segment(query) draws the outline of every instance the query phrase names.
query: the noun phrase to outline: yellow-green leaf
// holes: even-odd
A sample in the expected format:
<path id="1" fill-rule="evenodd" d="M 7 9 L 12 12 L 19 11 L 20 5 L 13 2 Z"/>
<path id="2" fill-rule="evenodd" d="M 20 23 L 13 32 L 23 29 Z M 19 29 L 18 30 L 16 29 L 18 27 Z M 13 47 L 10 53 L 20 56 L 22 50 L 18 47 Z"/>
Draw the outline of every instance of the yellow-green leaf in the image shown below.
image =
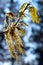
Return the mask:
<path id="1" fill-rule="evenodd" d="M 27 5 L 27 3 L 23 3 L 20 8 L 19 11 L 19 12 L 23 12 Z"/>
<path id="2" fill-rule="evenodd" d="M 38 23 L 40 22 L 37 14 L 36 8 L 32 7 L 29 7 L 29 10 L 32 21 Z"/>
<path id="3" fill-rule="evenodd" d="M 25 35 L 24 34 L 24 29 L 19 27 L 17 27 L 18 30 L 21 36 Z"/>

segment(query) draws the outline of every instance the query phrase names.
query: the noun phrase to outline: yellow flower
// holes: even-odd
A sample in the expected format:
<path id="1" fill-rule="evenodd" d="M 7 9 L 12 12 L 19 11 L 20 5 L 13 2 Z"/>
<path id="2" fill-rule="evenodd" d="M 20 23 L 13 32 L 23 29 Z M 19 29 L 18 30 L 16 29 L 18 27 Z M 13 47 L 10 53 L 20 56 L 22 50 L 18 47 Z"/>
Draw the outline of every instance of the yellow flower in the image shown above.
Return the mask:
<path id="1" fill-rule="evenodd" d="M 18 56 L 17 52 L 18 52 L 23 55 L 24 55 L 24 54 L 23 50 L 21 46 L 23 46 L 22 40 L 21 39 L 18 33 L 18 30 L 20 32 L 21 36 L 24 35 L 24 30 L 23 29 L 18 27 L 18 26 L 17 24 L 17 28 L 15 24 L 17 23 L 12 23 L 6 28 L 8 28 L 8 32 L 6 29 L 4 34 L 6 42 L 8 45 L 8 49 L 10 54 L 12 58 L 16 58 L 17 62 L 18 60 Z M 15 44 L 14 45 L 14 43 L 15 43 Z"/>

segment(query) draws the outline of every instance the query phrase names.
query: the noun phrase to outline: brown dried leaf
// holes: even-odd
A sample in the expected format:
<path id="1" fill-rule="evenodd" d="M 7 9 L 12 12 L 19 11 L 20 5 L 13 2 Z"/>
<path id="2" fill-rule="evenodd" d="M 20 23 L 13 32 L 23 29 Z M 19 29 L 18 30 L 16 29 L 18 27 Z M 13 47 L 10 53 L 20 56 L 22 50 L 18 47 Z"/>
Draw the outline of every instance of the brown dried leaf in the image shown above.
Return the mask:
<path id="1" fill-rule="evenodd" d="M 13 19 L 14 18 L 14 14 L 10 12 L 8 13 L 6 13 L 5 16 L 8 17 L 12 18 Z"/>

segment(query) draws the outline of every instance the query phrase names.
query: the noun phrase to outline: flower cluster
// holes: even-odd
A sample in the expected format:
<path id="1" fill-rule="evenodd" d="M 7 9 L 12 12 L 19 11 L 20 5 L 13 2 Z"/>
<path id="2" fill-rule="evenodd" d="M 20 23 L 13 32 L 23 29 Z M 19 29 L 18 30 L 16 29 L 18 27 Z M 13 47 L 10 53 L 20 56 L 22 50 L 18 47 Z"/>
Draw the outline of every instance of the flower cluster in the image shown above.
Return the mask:
<path id="1" fill-rule="evenodd" d="M 23 43 L 20 37 L 21 36 L 25 35 L 24 34 L 24 30 L 21 26 L 21 25 L 25 26 L 29 26 L 21 20 L 23 19 L 21 18 L 26 17 L 26 14 L 23 12 L 27 9 L 29 11 L 32 21 L 38 23 L 40 22 L 38 17 L 37 14 L 36 8 L 34 7 L 29 3 L 23 3 L 23 4 L 20 8 L 18 13 L 18 17 L 17 17 L 12 13 L 10 12 L 11 13 L 6 13 L 5 16 L 4 25 L 5 23 L 3 30 L 6 42 L 7 43 L 9 52 L 12 58 L 16 58 L 17 62 L 18 60 L 18 52 L 23 55 L 24 55 L 23 48 L 22 50 L 23 44 Z M 10 22 L 9 18 L 12 19 L 16 18 L 15 17 L 17 18 L 17 20 L 16 22 Z"/>

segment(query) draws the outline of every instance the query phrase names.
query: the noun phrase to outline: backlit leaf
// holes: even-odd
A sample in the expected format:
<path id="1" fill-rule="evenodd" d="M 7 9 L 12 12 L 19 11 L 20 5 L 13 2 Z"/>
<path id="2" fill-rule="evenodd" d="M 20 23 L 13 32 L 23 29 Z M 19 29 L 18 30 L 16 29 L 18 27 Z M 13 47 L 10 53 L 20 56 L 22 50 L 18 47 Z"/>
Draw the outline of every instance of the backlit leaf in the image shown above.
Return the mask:
<path id="1" fill-rule="evenodd" d="M 29 7 L 29 11 L 32 21 L 38 23 L 40 22 L 37 14 L 36 8 L 32 7 Z"/>
<path id="2" fill-rule="evenodd" d="M 27 5 L 27 3 L 23 3 L 20 8 L 19 11 L 19 12 L 23 12 Z"/>
<path id="3" fill-rule="evenodd" d="M 19 27 L 17 27 L 18 30 L 21 36 L 25 35 L 24 34 L 24 29 Z"/>

